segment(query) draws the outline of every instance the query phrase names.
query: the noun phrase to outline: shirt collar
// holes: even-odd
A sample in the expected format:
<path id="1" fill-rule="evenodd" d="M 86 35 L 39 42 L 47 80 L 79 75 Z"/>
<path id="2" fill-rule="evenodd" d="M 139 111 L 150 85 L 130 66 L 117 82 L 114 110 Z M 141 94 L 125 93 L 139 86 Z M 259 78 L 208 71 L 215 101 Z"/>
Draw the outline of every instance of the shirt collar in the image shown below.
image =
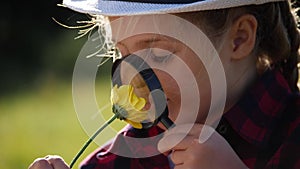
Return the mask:
<path id="1" fill-rule="evenodd" d="M 146 157 L 160 154 L 160 153 L 157 148 L 158 141 L 162 138 L 162 134 L 163 130 L 156 126 L 154 126 L 148 129 L 136 129 L 132 127 L 128 124 L 126 127 L 122 129 L 113 142 L 107 150 L 106 152 L 102 152 L 99 156 L 103 156 L 107 154 L 108 152 L 115 153 L 119 155 L 121 155 L 131 157 Z"/>
<path id="2" fill-rule="evenodd" d="M 257 146 L 267 146 L 270 139 L 272 133 L 280 123 L 282 118 L 283 113 L 288 103 L 289 96 L 291 96 L 291 91 L 285 79 L 279 71 L 273 70 L 265 72 L 255 84 L 245 94 L 237 103 L 234 107 L 231 108 L 228 112 L 224 114 L 225 119 L 227 120 L 235 132 L 248 142 Z"/>

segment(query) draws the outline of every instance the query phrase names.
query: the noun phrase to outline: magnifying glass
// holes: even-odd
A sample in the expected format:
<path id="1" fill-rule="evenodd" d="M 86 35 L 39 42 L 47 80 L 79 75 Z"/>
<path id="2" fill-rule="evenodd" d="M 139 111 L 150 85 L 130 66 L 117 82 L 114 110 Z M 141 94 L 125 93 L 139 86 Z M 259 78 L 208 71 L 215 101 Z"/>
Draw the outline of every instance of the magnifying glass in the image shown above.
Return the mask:
<path id="1" fill-rule="evenodd" d="M 122 66 L 128 65 L 135 69 L 136 73 L 135 77 L 138 76 L 139 83 L 146 85 L 149 91 L 149 97 L 151 97 L 154 105 L 150 105 L 155 107 L 154 111 L 147 111 L 149 118 L 144 120 L 145 121 L 140 122 L 142 125 L 142 129 L 147 129 L 158 124 L 160 121 L 167 129 L 175 125 L 173 122 L 168 116 L 169 112 L 168 109 L 167 100 L 164 93 L 163 89 L 159 80 L 152 68 L 148 65 L 146 61 L 140 57 L 134 54 L 131 54 L 115 61 L 112 67 L 112 82 L 113 86 L 120 86 L 124 85 L 124 81 L 121 77 L 121 72 Z"/>
<path id="2" fill-rule="evenodd" d="M 113 86 L 117 85 L 118 86 L 127 85 L 122 82 L 121 76 L 121 71 L 122 63 L 126 63 L 134 68 L 137 73 L 135 76 L 140 76 L 139 80 L 147 86 L 149 90 L 149 97 L 151 97 L 153 101 L 153 106 L 155 107 L 154 111 L 146 111 L 149 118 L 145 119 L 138 123 L 141 123 L 142 127 L 141 129 L 148 129 L 156 125 L 160 122 L 168 129 L 175 126 L 175 125 L 171 119 L 169 119 L 168 114 L 169 114 L 167 102 L 163 89 L 159 80 L 152 68 L 147 64 L 145 60 L 138 56 L 133 54 L 132 54 L 117 60 L 114 63 L 112 67 L 112 82 Z M 72 168 L 76 162 L 88 146 L 97 136 L 100 132 L 104 129 L 113 121 L 118 118 L 116 114 L 112 117 L 95 132 L 84 145 L 76 155 L 71 162 L 69 167 Z"/>

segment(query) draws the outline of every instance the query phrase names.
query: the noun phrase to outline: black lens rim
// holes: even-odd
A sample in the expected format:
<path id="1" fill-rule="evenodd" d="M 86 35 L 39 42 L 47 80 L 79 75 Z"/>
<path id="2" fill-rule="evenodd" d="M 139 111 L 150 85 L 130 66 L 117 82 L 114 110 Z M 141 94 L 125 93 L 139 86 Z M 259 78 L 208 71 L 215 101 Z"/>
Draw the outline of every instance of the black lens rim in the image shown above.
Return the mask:
<path id="1" fill-rule="evenodd" d="M 137 71 L 141 76 L 147 85 L 149 89 L 155 105 L 161 104 L 160 103 L 160 101 L 155 97 L 153 97 L 152 91 L 157 90 L 161 90 L 164 94 L 164 91 L 158 78 L 152 68 L 147 64 L 145 60 L 138 56 L 134 54 L 130 54 L 130 55 L 120 58 L 122 59 L 117 59 L 114 63 L 113 62 L 111 75 L 112 77 L 112 83 L 114 87 L 115 85 L 119 86 L 123 85 L 120 73 L 120 68 L 121 68 L 120 64 L 124 61 L 129 64 L 134 68 L 137 70 Z M 154 122 L 141 123 L 143 129 L 147 129 L 158 124 L 160 122 L 162 122 L 165 127 L 170 128 L 173 124 L 173 122 L 168 118 L 169 112 L 167 103 L 164 110 L 159 116 L 156 112 L 156 117 L 154 121 Z M 159 106 L 155 106 L 157 110 L 157 108 Z M 166 121 L 169 122 L 165 124 Z"/>

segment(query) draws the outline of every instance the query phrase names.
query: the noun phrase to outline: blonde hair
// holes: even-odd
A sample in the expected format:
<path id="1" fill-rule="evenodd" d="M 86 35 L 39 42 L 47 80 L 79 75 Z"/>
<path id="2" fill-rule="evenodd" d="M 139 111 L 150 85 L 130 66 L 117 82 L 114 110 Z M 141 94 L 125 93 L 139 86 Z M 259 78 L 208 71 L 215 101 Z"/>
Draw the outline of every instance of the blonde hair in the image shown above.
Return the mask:
<path id="1" fill-rule="evenodd" d="M 258 56 L 257 63 L 257 70 L 261 73 L 268 69 L 273 69 L 275 68 L 281 71 L 288 82 L 292 90 L 298 91 L 297 83 L 298 81 L 298 72 L 297 65 L 299 58 L 299 45 L 300 41 L 299 34 L 297 27 L 296 17 L 295 17 L 291 8 L 291 4 L 287 1 L 283 1 L 281 2 L 274 2 L 261 5 L 252 5 L 234 8 L 194 12 L 178 14 L 178 16 L 182 17 L 194 23 L 199 23 L 199 25 L 208 35 L 211 39 L 213 43 L 224 33 L 237 18 L 245 14 L 250 14 L 256 17 L 258 25 L 256 44 L 255 48 L 252 53 Z"/>

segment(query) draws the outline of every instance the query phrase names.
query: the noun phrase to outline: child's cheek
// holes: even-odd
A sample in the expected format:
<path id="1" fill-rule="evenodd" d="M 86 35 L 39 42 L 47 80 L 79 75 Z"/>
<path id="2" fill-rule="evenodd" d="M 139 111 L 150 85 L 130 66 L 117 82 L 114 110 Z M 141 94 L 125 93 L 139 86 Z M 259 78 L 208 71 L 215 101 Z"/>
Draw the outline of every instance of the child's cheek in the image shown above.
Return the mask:
<path id="1" fill-rule="evenodd" d="M 179 112 L 181 105 L 181 98 L 180 89 L 175 79 L 171 77 L 171 75 L 164 71 L 160 70 L 154 70 L 156 74 L 159 79 L 165 93 L 167 99 L 167 103 L 169 112 L 169 118 L 173 121 L 175 121 L 179 113 Z"/>

